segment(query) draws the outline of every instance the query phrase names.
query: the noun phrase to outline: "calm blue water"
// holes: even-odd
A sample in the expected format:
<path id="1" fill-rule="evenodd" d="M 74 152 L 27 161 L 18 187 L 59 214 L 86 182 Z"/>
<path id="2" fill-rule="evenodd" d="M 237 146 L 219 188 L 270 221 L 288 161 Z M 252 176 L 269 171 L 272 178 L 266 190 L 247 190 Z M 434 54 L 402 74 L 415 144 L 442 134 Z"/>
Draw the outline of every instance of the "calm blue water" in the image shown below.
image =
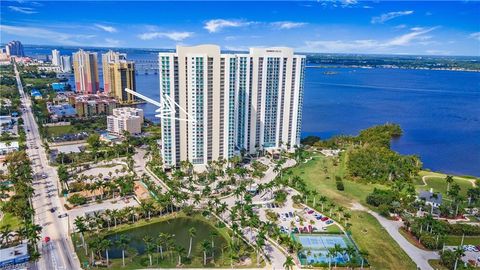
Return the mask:
<path id="1" fill-rule="evenodd" d="M 324 139 L 339 134 L 355 135 L 361 130 L 373 125 L 391 122 L 400 124 L 404 131 L 404 135 L 392 144 L 393 149 L 403 154 L 416 154 L 420 156 L 426 168 L 447 173 L 464 174 L 480 176 L 480 73 L 466 72 L 419 70 L 383 69 L 354 69 L 350 68 L 330 69 L 306 68 L 306 75 L 302 135 L 318 135 Z M 158 75 L 146 75 L 141 72 L 137 76 L 137 91 L 155 99 L 159 99 Z M 156 59 L 156 51 L 130 49 L 122 51 L 128 53 L 128 59 L 135 60 Z M 27 55 L 41 55 L 49 54 L 52 47 L 39 48 L 25 47 Z M 139 106 L 145 109 L 145 116 L 154 121 L 154 106 L 146 104 Z M 62 54 L 71 54 L 74 49 L 60 49 Z M 339 72 L 334 75 L 325 75 L 325 71 Z M 101 53 L 106 50 L 96 50 Z"/>

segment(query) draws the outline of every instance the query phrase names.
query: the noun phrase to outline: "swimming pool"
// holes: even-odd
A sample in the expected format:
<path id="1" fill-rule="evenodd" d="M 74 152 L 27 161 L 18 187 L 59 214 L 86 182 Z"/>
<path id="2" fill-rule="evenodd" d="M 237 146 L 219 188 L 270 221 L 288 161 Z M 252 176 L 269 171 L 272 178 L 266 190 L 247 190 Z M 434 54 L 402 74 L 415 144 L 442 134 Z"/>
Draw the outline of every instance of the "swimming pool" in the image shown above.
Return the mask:
<path id="1" fill-rule="evenodd" d="M 298 254 L 299 259 L 302 265 L 323 264 L 328 264 L 330 260 L 331 263 L 344 264 L 349 261 L 349 257 L 345 254 L 338 253 L 333 257 L 328 256 L 329 249 L 334 247 L 336 244 L 343 248 L 353 245 L 347 236 L 343 235 L 319 234 L 295 234 L 291 236 L 298 242 L 302 244 L 302 250 Z"/>

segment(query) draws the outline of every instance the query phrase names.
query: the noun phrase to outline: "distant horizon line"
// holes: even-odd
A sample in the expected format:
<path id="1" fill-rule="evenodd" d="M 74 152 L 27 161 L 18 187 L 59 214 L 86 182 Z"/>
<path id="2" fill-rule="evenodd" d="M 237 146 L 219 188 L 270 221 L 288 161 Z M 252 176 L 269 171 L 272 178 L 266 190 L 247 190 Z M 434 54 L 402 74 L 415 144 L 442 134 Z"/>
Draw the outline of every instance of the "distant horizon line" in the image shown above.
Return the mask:
<path id="1" fill-rule="evenodd" d="M 294 49 L 295 53 L 304 54 L 315 54 L 338 55 L 354 55 L 377 56 L 414 56 L 437 57 L 471 57 L 480 58 L 480 55 L 445 55 L 423 54 L 415 54 L 393 53 L 344 53 L 336 52 L 338 53 L 320 52 L 300 52 L 296 51 L 294 47 L 284 46 L 265 46 L 263 47 L 251 47 L 254 48 L 283 47 L 286 47 Z M 65 47 L 83 49 L 83 48 L 104 49 L 133 49 L 142 50 L 165 51 L 175 51 L 175 48 L 168 49 L 166 48 L 152 48 L 130 47 L 104 47 L 94 46 L 62 45 L 36 44 L 22 44 L 25 46 L 31 47 L 35 46 L 54 47 Z M 221 49 L 221 51 L 230 52 L 249 52 L 246 50 L 227 50 Z M 8 43 L 2 43 L 1 47 L 6 45 Z M 196 45 L 190 45 L 193 46 L 202 45 L 201 43 Z M 212 43 L 202 43 L 205 44 L 214 44 Z M 221 48 L 223 46 L 217 45 Z"/>

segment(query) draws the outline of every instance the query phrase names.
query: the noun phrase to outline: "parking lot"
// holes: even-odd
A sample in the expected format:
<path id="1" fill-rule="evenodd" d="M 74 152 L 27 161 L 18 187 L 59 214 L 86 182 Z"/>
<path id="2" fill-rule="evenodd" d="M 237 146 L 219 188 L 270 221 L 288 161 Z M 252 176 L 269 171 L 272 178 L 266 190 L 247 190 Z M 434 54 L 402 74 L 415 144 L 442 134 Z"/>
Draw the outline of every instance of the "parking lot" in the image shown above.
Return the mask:
<path id="1" fill-rule="evenodd" d="M 463 245 L 465 256 L 462 257 L 462 260 L 466 263 L 471 263 L 477 266 L 480 266 L 480 245 L 475 246 L 473 245 Z M 456 246 L 448 246 L 447 249 L 453 250 L 457 248 Z"/>
<path id="2" fill-rule="evenodd" d="M 283 233 L 302 233 L 323 232 L 327 231 L 327 227 L 335 223 L 335 222 L 326 216 L 312 209 L 306 207 L 302 209 L 296 208 L 293 205 L 293 201 L 291 198 L 292 192 L 287 191 L 288 193 L 286 204 L 281 207 L 277 204 L 271 201 L 266 202 L 262 204 L 257 204 L 259 209 L 259 214 L 262 220 L 267 220 L 267 211 L 270 211 L 276 214 L 278 218 L 277 223 Z"/>

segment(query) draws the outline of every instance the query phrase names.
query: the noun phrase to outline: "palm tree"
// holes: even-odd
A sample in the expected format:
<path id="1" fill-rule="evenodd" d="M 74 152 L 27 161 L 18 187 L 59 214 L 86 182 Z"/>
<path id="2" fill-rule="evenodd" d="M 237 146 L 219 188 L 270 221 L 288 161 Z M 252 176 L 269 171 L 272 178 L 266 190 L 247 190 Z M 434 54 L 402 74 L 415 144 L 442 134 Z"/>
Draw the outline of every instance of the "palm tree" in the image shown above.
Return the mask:
<path id="1" fill-rule="evenodd" d="M 332 247 L 328 249 L 328 251 L 327 255 L 329 259 L 329 269 L 331 269 L 331 262 L 332 258 L 335 258 L 337 254 L 337 252 L 335 248 L 336 247 Z"/>
<path id="2" fill-rule="evenodd" d="M 158 237 L 158 240 L 157 245 L 159 246 L 160 250 L 160 252 L 162 260 L 163 260 L 163 246 L 168 243 L 166 242 L 168 241 L 169 235 L 165 233 L 160 233 Z"/>
<path id="3" fill-rule="evenodd" d="M 348 262 L 350 266 L 353 266 L 355 261 L 354 258 L 357 253 L 356 249 L 352 246 L 346 246 L 348 247 L 344 249 L 345 254 L 347 255 L 349 259 Z"/>
<path id="4" fill-rule="evenodd" d="M 334 256 L 336 257 L 339 252 L 340 254 L 343 250 L 342 248 L 339 244 L 335 244 L 333 248 L 334 252 Z M 335 260 L 334 265 L 336 269 L 337 267 L 337 260 Z"/>
<path id="5" fill-rule="evenodd" d="M 311 194 L 313 197 L 313 207 L 317 206 L 316 205 L 316 196 L 319 194 L 317 190 L 313 190 L 312 189 Z"/>
<path id="6" fill-rule="evenodd" d="M 295 264 L 292 257 L 291 256 L 287 256 L 285 262 L 283 263 L 283 267 L 287 270 L 292 270 L 295 265 Z"/>
<path id="7" fill-rule="evenodd" d="M 182 264 L 181 261 L 182 256 L 186 255 L 185 254 L 185 248 L 181 247 L 183 246 L 178 245 L 176 246 L 175 247 L 175 251 L 177 252 L 178 256 L 178 266 L 180 266 Z"/>
<path id="8" fill-rule="evenodd" d="M 1 239 L 3 239 L 5 240 L 5 244 L 8 245 L 9 243 L 9 239 L 11 239 L 12 235 L 11 235 L 13 231 L 10 224 L 8 224 L 3 226 L 2 226 L 0 230 Z M 1 242 L 0 242 L 1 245 L 3 243 Z"/>
<path id="9" fill-rule="evenodd" d="M 218 234 L 216 230 L 212 230 L 210 234 L 211 240 L 212 256 L 212 262 L 216 261 L 215 260 L 215 244 L 214 240 L 218 235 Z"/>
<path id="10" fill-rule="evenodd" d="M 462 246 L 458 246 L 458 247 L 454 249 L 455 260 L 454 269 L 455 270 L 457 269 L 458 264 L 458 260 L 462 258 L 465 254 Z"/>
<path id="11" fill-rule="evenodd" d="M 206 263 L 206 256 L 207 252 L 211 247 L 210 243 L 207 239 L 203 240 L 201 244 L 203 253 L 203 264 L 205 267 Z"/>
<path id="12" fill-rule="evenodd" d="M 116 246 L 120 248 L 122 251 L 122 266 L 125 267 L 125 252 L 128 248 L 129 247 L 130 239 L 129 237 L 123 234 L 121 234 L 119 240 L 116 241 Z"/>
<path id="13" fill-rule="evenodd" d="M 189 249 L 187 258 L 188 257 L 190 258 L 192 246 L 193 238 L 196 237 L 196 229 L 193 227 L 192 227 L 188 230 L 189 238 L 190 236 Z"/>
<path id="14" fill-rule="evenodd" d="M 450 188 L 450 184 L 454 182 L 453 176 L 449 175 L 448 174 L 445 178 L 445 179 L 447 183 L 447 193 L 448 193 Z"/>
<path id="15" fill-rule="evenodd" d="M 257 236 L 256 243 L 256 247 L 257 255 L 256 253 L 257 261 L 257 267 L 261 266 L 260 265 L 260 251 L 264 249 L 263 248 L 265 245 L 265 240 L 263 235 L 260 237 L 259 238 L 260 234 L 258 235 Z"/>
<path id="16" fill-rule="evenodd" d="M 361 269 L 365 268 L 364 267 L 364 263 L 365 259 L 368 255 L 368 252 L 363 250 L 360 250 L 359 253 L 361 260 Z"/>
<path id="17" fill-rule="evenodd" d="M 145 243 L 145 250 L 148 255 L 149 259 L 150 266 L 152 266 L 153 262 L 152 261 L 152 255 L 154 251 L 153 239 L 151 236 L 147 235 L 146 234 L 143 238 L 143 242 Z"/>
<path id="18" fill-rule="evenodd" d="M 106 255 L 106 262 L 108 268 L 109 266 L 109 249 L 111 245 L 112 244 L 110 240 L 106 239 L 102 239 L 100 243 L 101 250 L 104 250 Z"/>
<path id="19" fill-rule="evenodd" d="M 324 210 L 324 205 L 327 201 L 327 197 L 325 196 L 321 196 L 319 198 L 319 202 L 321 203 L 322 211 L 322 215 Z"/>

